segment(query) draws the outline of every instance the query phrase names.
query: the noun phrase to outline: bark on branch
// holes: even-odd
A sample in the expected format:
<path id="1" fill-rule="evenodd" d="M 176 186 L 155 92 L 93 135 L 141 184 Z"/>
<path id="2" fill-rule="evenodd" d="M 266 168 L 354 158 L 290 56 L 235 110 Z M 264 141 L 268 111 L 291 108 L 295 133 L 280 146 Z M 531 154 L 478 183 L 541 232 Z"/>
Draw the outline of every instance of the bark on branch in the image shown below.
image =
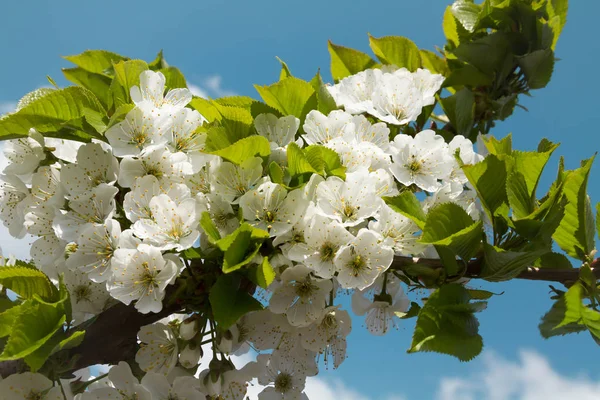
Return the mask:
<path id="1" fill-rule="evenodd" d="M 176 305 L 165 307 L 159 314 L 141 314 L 132 305 L 128 306 L 119 303 L 103 312 L 87 327 L 83 342 L 75 348 L 57 353 L 64 360 L 74 360 L 68 371 L 74 372 L 79 369 L 97 364 L 116 364 L 120 361 L 134 359 L 137 348 L 137 333 L 142 326 L 150 324 L 180 310 Z M 534 269 L 530 268 L 519 275 L 517 279 L 557 282 L 565 284 L 576 281 L 579 276 L 579 269 L 560 269 L 544 268 Z M 416 265 L 438 269 L 443 267 L 439 259 L 433 259 L 402 257 L 395 257 L 390 269 L 397 270 L 403 270 L 410 266 Z M 28 369 L 21 359 L 13 361 L 0 362 L 0 376 L 4 377 Z M 473 278 L 480 278 L 481 268 L 481 260 L 474 260 L 467 265 L 466 277 Z M 596 277 L 600 280 L 600 259 L 596 259 L 591 266 Z M 175 288 L 171 287 L 169 292 L 173 292 Z"/>

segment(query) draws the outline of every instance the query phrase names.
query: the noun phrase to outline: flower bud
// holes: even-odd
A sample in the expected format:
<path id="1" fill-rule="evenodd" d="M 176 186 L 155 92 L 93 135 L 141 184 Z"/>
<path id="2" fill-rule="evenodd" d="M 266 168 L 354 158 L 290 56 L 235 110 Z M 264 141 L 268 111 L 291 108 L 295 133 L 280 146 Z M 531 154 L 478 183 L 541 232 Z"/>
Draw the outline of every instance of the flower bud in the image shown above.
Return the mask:
<path id="1" fill-rule="evenodd" d="M 179 330 L 179 334 L 181 338 L 182 339 L 188 341 L 192 339 L 197 333 L 198 332 L 197 328 L 197 324 L 195 319 L 186 319 L 180 326 Z"/>
<path id="2" fill-rule="evenodd" d="M 200 360 L 202 356 L 202 350 L 200 346 L 196 346 L 189 343 L 181 352 L 179 355 L 179 361 L 182 366 L 186 368 L 192 368 L 198 365 Z"/>

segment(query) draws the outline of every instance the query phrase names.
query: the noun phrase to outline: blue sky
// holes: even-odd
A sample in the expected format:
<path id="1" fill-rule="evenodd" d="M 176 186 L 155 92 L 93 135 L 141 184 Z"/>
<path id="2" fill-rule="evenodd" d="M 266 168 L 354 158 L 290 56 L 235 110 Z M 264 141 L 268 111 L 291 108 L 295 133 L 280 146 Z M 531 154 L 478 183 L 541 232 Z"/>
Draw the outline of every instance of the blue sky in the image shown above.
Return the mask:
<path id="1" fill-rule="evenodd" d="M 189 81 L 213 96 L 234 93 L 257 97 L 252 84 L 270 84 L 277 79 L 280 67 L 275 55 L 285 60 L 295 75 L 309 79 L 319 68 L 329 79 L 329 57 L 326 44 L 329 38 L 335 43 L 368 51 L 367 33 L 377 36 L 400 35 L 409 37 L 422 48 L 431 49 L 444 43 L 440 19 L 449 0 L 430 0 L 412 1 L 384 0 L 372 2 L 342 0 L 287 2 L 270 0 L 250 1 L 114 1 L 41 0 L 36 2 L 5 2 L 0 8 L 4 17 L 0 29 L 0 50 L 3 60 L 0 64 L 0 107 L 14 102 L 27 92 L 47 84 L 45 76 L 50 75 L 60 84 L 66 84 L 59 70 L 69 64 L 58 56 L 78 53 L 84 50 L 102 48 L 136 58 L 151 59 L 162 48 L 169 63 L 180 68 Z M 381 338 L 370 337 L 361 326 L 362 321 L 356 318 L 349 343 L 349 358 L 338 371 L 324 371 L 323 376 L 333 394 L 343 386 L 372 399 L 387 399 L 394 395 L 409 399 L 434 399 L 440 390 L 440 379 L 450 377 L 470 377 L 482 371 L 493 371 L 492 365 L 526 366 L 528 354 L 543 355 L 558 374 L 574 378 L 586 376 L 597 382 L 600 378 L 596 362 L 600 351 L 587 334 L 544 341 L 536 330 L 539 319 L 550 307 L 548 286 L 542 283 L 520 282 L 493 285 L 473 282 L 477 286 L 506 294 L 491 299 L 488 309 L 479 315 L 487 354 L 472 363 L 461 363 L 449 357 L 435 354 L 406 354 L 412 332 L 413 323 L 402 323 L 399 330 Z M 600 82 L 593 77 L 600 58 L 600 41 L 592 40 L 590 33 L 600 10 L 600 2 L 572 2 L 568 21 L 557 49 L 558 62 L 550 86 L 521 101 L 530 111 L 517 110 L 510 120 L 498 125 L 493 132 L 499 138 L 512 131 L 516 148 L 533 149 L 542 136 L 563 144 L 555 154 L 565 155 L 567 167 L 573 168 L 600 149 L 597 127 L 600 121 L 597 98 Z M 598 161 L 592 171 L 590 194 L 594 203 L 600 201 L 600 188 L 595 184 L 600 176 Z M 464 399 L 487 398 L 491 396 L 464 388 Z M 545 181 L 555 174 L 556 156 Z M 510 379 L 501 374 L 495 377 L 501 381 Z M 523 348 L 535 353 L 519 353 Z M 7 240 L 0 241 L 6 251 Z"/>

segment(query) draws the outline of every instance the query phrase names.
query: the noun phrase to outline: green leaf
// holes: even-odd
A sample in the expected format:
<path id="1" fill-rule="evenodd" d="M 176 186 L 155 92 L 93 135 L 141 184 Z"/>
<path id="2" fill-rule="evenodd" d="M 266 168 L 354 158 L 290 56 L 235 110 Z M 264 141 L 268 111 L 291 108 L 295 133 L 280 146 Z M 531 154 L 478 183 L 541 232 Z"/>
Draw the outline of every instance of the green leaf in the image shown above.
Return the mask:
<path id="1" fill-rule="evenodd" d="M 332 111 L 338 108 L 332 96 L 326 86 L 321 77 L 320 72 L 317 73 L 310 82 L 317 95 L 317 110 L 325 115 L 327 115 Z"/>
<path id="2" fill-rule="evenodd" d="M 303 150 L 306 159 L 315 170 L 322 176 L 337 176 L 345 180 L 345 168 L 342 164 L 339 156 L 335 151 L 320 145 L 310 145 Z"/>
<path id="3" fill-rule="evenodd" d="M 166 67 L 168 68 L 163 68 L 159 70 L 165 77 L 166 81 L 165 85 L 167 89 L 187 88 L 186 80 L 184 76 L 178 68 L 174 67 Z"/>
<path id="4" fill-rule="evenodd" d="M 454 356 L 463 361 L 469 361 L 478 355 L 483 347 L 483 341 L 478 332 L 478 322 L 473 314 L 484 308 L 487 303 L 483 302 L 470 303 L 471 297 L 468 291 L 461 284 L 448 284 L 442 286 L 431 295 L 419 312 L 411 347 L 408 352 L 432 351 Z"/>
<path id="5" fill-rule="evenodd" d="M 294 77 L 290 77 L 269 86 L 254 86 L 266 104 L 274 108 L 279 111 L 284 115 L 293 115 L 303 121 L 306 115 L 311 110 L 317 108 L 317 95 L 314 89 L 310 83 Z"/>
<path id="6" fill-rule="evenodd" d="M 457 134 L 462 135 L 466 137 L 470 137 L 474 122 L 475 108 L 475 101 L 473 93 L 469 90 L 464 88 L 451 96 L 441 99 L 441 106 L 455 128 Z"/>
<path id="7" fill-rule="evenodd" d="M 34 300 L 29 300 L 22 304 L 21 312 L 14 322 L 12 331 L 0 357 L 0 361 L 13 360 L 25 357 L 44 345 L 63 325 L 66 319 L 64 312 L 57 308 Z"/>
<path id="8" fill-rule="evenodd" d="M 163 68 L 167 68 L 168 66 L 163 54 L 163 50 L 160 50 L 155 59 L 148 64 L 149 69 L 154 70 L 152 71 L 157 71 Z"/>
<path id="9" fill-rule="evenodd" d="M 484 236 L 483 229 L 483 222 L 479 221 L 475 222 L 462 207 L 454 203 L 445 203 L 434 207 L 429 211 L 421 240 L 421 242 L 445 247 L 451 250 L 454 255 L 458 255 L 465 261 L 469 261 L 477 253 L 480 248 L 480 244 Z M 459 271 L 448 271 L 450 275 Z"/>
<path id="10" fill-rule="evenodd" d="M 434 73 L 440 74 L 444 76 L 449 76 L 449 69 L 445 60 L 433 52 L 426 50 L 420 49 L 420 55 L 423 67 Z"/>
<path id="11" fill-rule="evenodd" d="M 87 50 L 80 54 L 69 56 L 64 56 L 65 59 L 75 64 L 79 67 L 87 71 L 97 74 L 101 74 L 109 77 L 113 75 L 113 64 L 128 60 L 128 58 L 115 53 L 103 50 Z"/>
<path id="12" fill-rule="evenodd" d="M 282 67 L 280 74 L 279 80 L 281 80 L 285 79 L 289 77 L 293 77 L 293 76 L 288 66 L 283 60 L 278 57 L 275 58 L 280 62 L 280 63 Z"/>
<path id="13" fill-rule="evenodd" d="M 445 11 L 443 18 L 443 28 L 444 34 L 447 40 L 451 42 L 456 48 L 460 43 L 460 39 L 458 34 L 457 25 L 457 21 L 452 12 L 451 6 L 448 6 Z"/>
<path id="14" fill-rule="evenodd" d="M 496 294 L 494 293 L 489 291 L 478 289 L 467 289 L 468 292 L 471 299 L 478 300 L 486 300 L 490 298 Z"/>
<path id="15" fill-rule="evenodd" d="M 559 38 L 567 19 L 568 7 L 568 0 L 551 0 L 547 2 L 547 10 L 549 18 L 549 24 L 552 28 L 554 35 L 553 39 L 552 48 L 554 51 L 558 38 Z"/>
<path id="16" fill-rule="evenodd" d="M 0 283 L 17 294 L 21 297 L 27 299 L 31 299 L 35 295 L 39 295 L 42 299 L 52 301 L 58 299 L 58 291 L 45 274 L 28 264 L 19 261 L 16 266 L 8 266 L 0 267 Z"/>
<path id="17" fill-rule="evenodd" d="M 131 103 L 130 90 L 132 86 L 139 86 L 140 78 L 140 74 L 148 69 L 148 65 L 143 60 L 130 60 L 128 61 L 121 61 L 115 64 L 114 67 L 115 76 L 111 84 L 110 90 L 111 95 L 109 103 L 111 107 L 117 108 L 124 104 Z"/>
<path id="18" fill-rule="evenodd" d="M 16 319 L 21 312 L 21 306 L 17 304 L 10 308 L 9 308 L 0 314 L 0 338 L 10 335 L 14 323 Z"/>
<path id="19" fill-rule="evenodd" d="M 135 108 L 135 104 L 123 104 L 115 110 L 115 111 L 108 122 L 107 129 L 111 127 L 124 120 L 129 112 Z"/>
<path id="20" fill-rule="evenodd" d="M 263 308 L 260 302 L 253 297 L 240 286 L 241 280 L 239 276 L 232 274 L 220 276 L 210 291 L 209 299 L 212 309 L 213 316 L 220 330 L 224 331 L 237 322 L 237 320 L 247 313 L 253 311 L 261 310 Z"/>
<path id="21" fill-rule="evenodd" d="M 46 136 L 56 136 L 56 131 L 60 131 L 67 122 L 83 117 L 85 109 L 101 112 L 105 112 L 102 105 L 92 92 L 82 87 L 69 87 L 61 90 L 53 90 L 31 102 L 16 112 L 8 115 L 0 120 L 0 140 L 4 140 L 27 136 L 31 128 L 35 128 Z M 68 137 L 70 139 L 91 141 L 91 135 L 80 132 L 80 136 Z"/>
<path id="22" fill-rule="evenodd" d="M 533 265 L 536 267 L 546 269 L 569 269 L 573 268 L 573 267 L 570 261 L 565 255 L 558 253 L 553 252 L 549 252 L 540 257 Z"/>
<path id="23" fill-rule="evenodd" d="M 518 58 L 518 63 L 527 80 L 528 87 L 531 89 L 539 89 L 545 87 L 549 82 L 552 76 L 554 67 L 554 52 L 550 49 L 541 49 Z"/>
<path id="24" fill-rule="evenodd" d="M 560 296 L 551 309 L 543 318 L 539 326 L 540 332 L 544 338 L 578 332 L 588 329 L 596 339 L 600 339 L 600 313 L 587 307 L 583 302 L 585 290 L 580 280 L 570 287 L 568 291 Z"/>
<path id="25" fill-rule="evenodd" d="M 486 147 L 489 153 L 496 155 L 512 155 L 512 136 L 513 135 L 509 134 L 501 140 L 497 140 L 494 136 L 488 135 L 483 136 L 483 140 Z"/>
<path id="26" fill-rule="evenodd" d="M 413 72 L 421 67 L 421 56 L 418 47 L 411 41 L 405 37 L 395 36 L 388 36 L 379 38 L 375 38 L 369 35 L 369 39 L 371 48 L 380 61 L 385 64 L 393 64 L 400 68 L 404 67 Z"/>
<path id="27" fill-rule="evenodd" d="M 499 210 L 502 205 L 508 203 L 506 192 L 506 183 L 507 175 L 505 161 L 490 153 L 482 162 L 471 165 L 464 165 L 462 168 L 466 176 L 477 192 L 479 198 L 490 220 L 493 220 L 495 213 Z"/>
<path id="28" fill-rule="evenodd" d="M 74 348 L 78 346 L 82 343 L 85 336 L 85 331 L 75 331 L 69 336 L 59 342 L 58 346 L 54 349 L 53 353 L 63 350 L 70 349 Z"/>
<path id="29" fill-rule="evenodd" d="M 109 100 L 109 91 L 111 83 L 111 79 L 107 76 L 90 72 L 82 68 L 77 67 L 75 68 L 64 68 L 62 71 L 66 79 L 93 92 L 102 103 L 104 107 L 108 108 Z"/>
<path id="30" fill-rule="evenodd" d="M 565 208 L 565 214 L 554 234 L 553 237 L 557 244 L 570 256 L 586 261 L 595 247 L 595 236 L 594 219 L 589 197 L 587 194 L 587 184 L 591 167 L 595 156 L 590 159 L 583 161 L 581 167 L 575 170 L 566 172 L 566 175 L 563 189 L 568 202 Z"/>
<path id="31" fill-rule="evenodd" d="M 482 269 L 480 277 L 491 282 L 498 282 L 513 279 L 530 266 L 539 258 L 551 250 L 548 248 L 537 248 L 535 247 L 523 249 L 522 251 L 509 251 L 484 243 L 484 256 Z"/>
<path id="32" fill-rule="evenodd" d="M 216 151 L 210 152 L 238 165 L 248 159 L 257 155 L 264 157 L 268 156 L 270 153 L 270 146 L 268 140 L 264 137 L 256 135 L 254 136 L 250 136 L 239 140 L 227 147 Z"/>
<path id="33" fill-rule="evenodd" d="M 226 274 L 237 270 L 251 262 L 258 253 L 263 241 L 269 237 L 269 234 L 265 231 L 255 228 L 245 222 L 231 234 L 217 241 L 216 244 L 224 254 L 222 270 Z"/>
<path id="34" fill-rule="evenodd" d="M 277 162 L 273 161 L 269 164 L 269 176 L 272 182 L 280 184 L 284 183 L 283 182 L 284 172 L 280 165 Z"/>
<path id="35" fill-rule="evenodd" d="M 186 249 L 183 253 L 183 257 L 189 260 L 197 259 L 201 259 L 205 258 L 201 251 L 200 248 L 188 248 L 190 249 Z"/>
<path id="36" fill-rule="evenodd" d="M 276 274 L 267 257 L 263 257 L 261 264 L 249 269 L 247 274 L 249 279 L 257 285 L 265 289 L 272 283 L 275 278 Z"/>
<path id="37" fill-rule="evenodd" d="M 288 171 L 292 177 L 303 174 L 308 173 L 318 173 L 318 172 L 309 161 L 307 157 L 302 150 L 296 143 L 292 142 L 287 147 L 287 155 Z"/>
<path id="38" fill-rule="evenodd" d="M 331 41 L 328 41 L 328 48 L 331 58 L 331 75 L 336 82 L 348 76 L 353 75 L 364 70 L 374 67 L 376 63 L 370 56 L 357 50 L 333 44 Z"/>
<path id="39" fill-rule="evenodd" d="M 221 239 L 221 236 L 211 217 L 209 212 L 206 211 L 202 213 L 200 221 L 200 225 L 204 231 L 208 235 L 209 242 L 214 243 Z"/>
<path id="40" fill-rule="evenodd" d="M 457 19 L 468 32 L 473 32 L 479 18 L 479 14 L 481 11 L 481 6 L 473 3 L 472 1 L 464 0 L 459 0 L 454 2 L 451 8 L 452 15 Z"/>
<path id="41" fill-rule="evenodd" d="M 196 110 L 210 122 L 217 121 L 221 121 L 221 114 L 215 106 L 212 101 L 202 98 L 198 97 L 194 97 L 190 103 L 190 107 Z"/>
<path id="42" fill-rule="evenodd" d="M 422 208 L 421 204 L 412 191 L 403 191 L 400 195 L 393 197 L 383 197 L 384 202 L 395 211 L 414 221 L 420 229 L 424 228 L 426 223 L 427 217 Z"/>

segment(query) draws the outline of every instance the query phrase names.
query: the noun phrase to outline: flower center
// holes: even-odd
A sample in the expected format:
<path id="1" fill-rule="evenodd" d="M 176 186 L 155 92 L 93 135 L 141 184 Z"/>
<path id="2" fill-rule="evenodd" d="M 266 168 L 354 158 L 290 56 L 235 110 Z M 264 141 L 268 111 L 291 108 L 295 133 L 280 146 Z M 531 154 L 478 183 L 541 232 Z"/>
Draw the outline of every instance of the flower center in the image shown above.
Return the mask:
<path id="1" fill-rule="evenodd" d="M 25 400 L 42 400 L 43 398 L 43 397 L 42 393 L 38 392 L 31 391 L 25 398 Z"/>
<path id="2" fill-rule="evenodd" d="M 91 288 L 87 285 L 79 285 L 74 289 L 73 294 L 78 304 L 81 301 L 89 301 L 91 296 L 92 292 Z"/>
<path id="3" fill-rule="evenodd" d="M 420 162 L 418 160 L 414 159 L 409 163 L 404 166 L 411 171 L 412 174 L 418 173 L 421 170 L 422 166 Z"/>
<path id="4" fill-rule="evenodd" d="M 139 280 L 134 282 L 134 284 L 141 284 L 148 288 L 149 287 L 151 292 L 153 288 L 157 288 L 159 286 L 159 282 L 156 278 L 157 272 L 152 270 L 151 269 L 148 262 L 144 262 L 140 265 L 144 268 L 144 270 L 141 275 Z"/>
<path id="5" fill-rule="evenodd" d="M 328 313 L 323 319 L 321 323 L 321 327 L 327 330 L 333 330 L 337 328 L 338 324 L 334 314 L 332 313 Z"/>
<path id="6" fill-rule="evenodd" d="M 144 129 L 142 128 L 143 129 L 136 130 L 132 133 L 131 138 L 131 143 L 135 145 L 139 148 L 141 149 L 146 142 L 148 138 L 148 137 Z"/>
<path id="7" fill-rule="evenodd" d="M 347 265 L 347 266 L 351 271 L 352 276 L 357 277 L 361 274 L 362 271 L 368 268 L 366 261 L 361 255 L 357 254 L 350 260 L 350 261 Z"/>
<path id="8" fill-rule="evenodd" d="M 343 204 L 342 213 L 345 218 L 349 220 L 354 220 L 357 216 L 358 207 L 356 207 L 350 204 L 344 202 Z"/>
<path id="9" fill-rule="evenodd" d="M 292 389 L 292 378 L 288 373 L 282 372 L 276 377 L 274 384 L 275 384 L 275 389 L 279 392 L 281 393 L 285 393 L 291 389 Z"/>
<path id="10" fill-rule="evenodd" d="M 335 247 L 332 243 L 328 242 L 326 242 L 321 246 L 320 251 L 320 255 L 321 261 L 325 262 L 332 261 L 335 255 L 336 251 Z"/>
<path id="11" fill-rule="evenodd" d="M 313 285 L 309 279 L 306 279 L 306 280 L 302 282 L 298 282 L 295 286 L 296 295 L 299 297 L 304 298 L 310 296 L 313 292 L 316 287 Z"/>
<path id="12" fill-rule="evenodd" d="M 159 167 L 155 165 L 151 165 L 144 162 L 142 162 L 143 167 L 146 173 L 146 175 L 152 175 L 159 179 L 163 176 L 163 172 L 162 171 Z"/>
<path id="13" fill-rule="evenodd" d="M 272 223 L 274 222 L 276 218 L 276 214 L 274 212 L 270 211 L 265 211 L 264 216 L 264 221 L 268 223 Z"/>

